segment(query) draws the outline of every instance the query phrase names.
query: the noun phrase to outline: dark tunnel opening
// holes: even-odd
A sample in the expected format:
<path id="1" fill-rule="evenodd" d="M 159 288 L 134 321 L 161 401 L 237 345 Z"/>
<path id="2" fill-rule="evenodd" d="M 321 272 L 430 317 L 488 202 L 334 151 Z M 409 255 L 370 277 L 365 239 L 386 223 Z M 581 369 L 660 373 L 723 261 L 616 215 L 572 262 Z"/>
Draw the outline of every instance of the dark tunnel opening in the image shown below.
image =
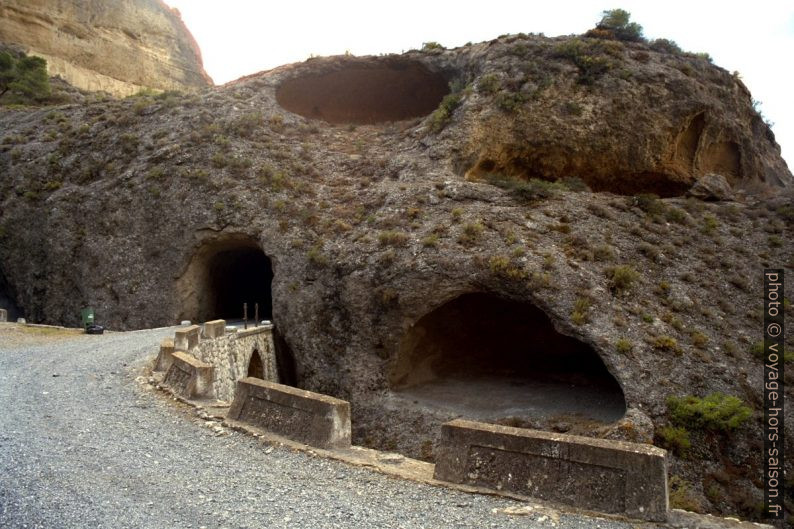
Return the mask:
<path id="1" fill-rule="evenodd" d="M 0 271 L 0 309 L 5 309 L 7 312 L 7 317 L 8 321 L 16 321 L 16 319 L 23 316 L 23 315 L 16 301 L 16 294 L 14 290 L 8 282 L 1 268 Z"/>
<path id="2" fill-rule="evenodd" d="M 604 422 L 611 422 L 625 415 L 625 400 L 621 387 L 608 370 L 596 351 L 588 344 L 557 332 L 545 312 L 529 303 L 514 301 L 483 293 L 470 293 L 449 301 L 421 318 L 406 334 L 390 376 L 391 387 L 421 405 L 453 412 L 478 420 L 497 421 L 508 418 L 546 418 L 557 415 L 577 415 Z"/>
<path id="3" fill-rule="evenodd" d="M 243 318 L 243 304 L 248 303 L 248 320 L 253 322 L 255 315 L 255 305 L 258 304 L 259 319 L 273 320 L 271 283 L 273 278 L 273 271 L 270 259 L 258 248 L 247 246 L 220 251 L 211 257 L 208 264 L 208 305 L 205 310 L 204 320 L 219 318 L 234 320 Z"/>

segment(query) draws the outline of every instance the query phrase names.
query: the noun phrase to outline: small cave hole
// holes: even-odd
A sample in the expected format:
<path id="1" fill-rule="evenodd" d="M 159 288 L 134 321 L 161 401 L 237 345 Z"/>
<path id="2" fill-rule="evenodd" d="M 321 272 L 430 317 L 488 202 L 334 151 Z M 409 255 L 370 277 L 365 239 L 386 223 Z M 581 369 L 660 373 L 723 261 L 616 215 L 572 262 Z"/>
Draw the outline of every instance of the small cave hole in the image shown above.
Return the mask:
<path id="1" fill-rule="evenodd" d="M 437 108 L 442 99 L 449 91 L 448 83 L 442 75 L 432 72 L 420 62 L 400 60 L 361 60 L 352 59 L 344 61 L 333 70 L 300 74 L 283 82 L 277 89 L 276 100 L 286 110 L 310 119 L 324 120 L 330 123 L 369 124 L 404 120 L 429 114 Z"/>
<path id="2" fill-rule="evenodd" d="M 406 334 L 389 377 L 395 395 L 402 396 L 408 405 L 488 422 L 527 421 L 567 416 L 607 423 L 620 419 L 626 410 L 623 392 L 595 350 L 587 344 L 558 332 L 544 312 L 530 303 L 515 301 L 484 293 L 470 293 L 449 301 L 421 318 Z"/>

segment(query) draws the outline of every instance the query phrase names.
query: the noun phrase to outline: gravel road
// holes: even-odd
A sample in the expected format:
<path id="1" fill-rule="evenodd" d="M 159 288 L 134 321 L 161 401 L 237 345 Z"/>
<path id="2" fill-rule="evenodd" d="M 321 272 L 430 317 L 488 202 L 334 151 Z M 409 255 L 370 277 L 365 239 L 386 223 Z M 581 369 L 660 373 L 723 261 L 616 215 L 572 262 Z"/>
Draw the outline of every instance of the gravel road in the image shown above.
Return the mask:
<path id="1" fill-rule="evenodd" d="M 521 507 L 520 503 L 494 497 L 474 495 L 388 477 L 371 471 L 277 447 L 266 451 L 261 442 L 241 433 L 216 434 L 135 382 L 133 369 L 154 353 L 160 338 L 174 334 L 172 329 L 107 334 L 103 336 L 70 335 L 26 342 L 10 339 L 0 331 L 0 527 L 57 528 L 368 528 L 530 528 L 541 527 L 627 529 L 636 526 L 599 519 L 542 511 L 523 516 L 507 515 L 501 510 Z"/>

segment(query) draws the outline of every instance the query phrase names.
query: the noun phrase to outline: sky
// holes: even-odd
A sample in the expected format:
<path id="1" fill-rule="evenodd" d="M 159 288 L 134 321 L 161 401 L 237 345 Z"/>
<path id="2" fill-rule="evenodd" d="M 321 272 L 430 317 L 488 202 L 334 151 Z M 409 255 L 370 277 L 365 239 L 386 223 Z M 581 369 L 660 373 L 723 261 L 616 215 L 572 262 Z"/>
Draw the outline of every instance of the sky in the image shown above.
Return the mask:
<path id="1" fill-rule="evenodd" d="M 218 84 L 310 57 L 350 53 L 357 55 L 392 53 L 420 47 L 425 42 L 434 41 L 448 47 L 489 40 L 508 33 L 543 33 L 548 36 L 579 34 L 594 26 L 605 9 L 622 8 L 630 12 L 634 21 L 642 25 L 647 38 L 667 38 L 675 41 L 686 51 L 709 53 L 716 64 L 731 72 L 738 71 L 760 106 L 761 113 L 769 122 L 790 168 L 794 170 L 794 106 L 791 102 L 794 84 L 794 68 L 790 65 L 794 51 L 794 3 L 790 0 L 723 1 L 669 0 L 665 2 L 625 0 L 611 4 L 602 0 L 561 0 L 545 2 L 496 0 L 477 2 L 438 0 L 404 0 L 387 2 L 348 0 L 328 1 L 284 0 L 276 2 L 257 0 L 164 0 L 167 4 L 178 9 L 202 50 L 205 69 Z"/>

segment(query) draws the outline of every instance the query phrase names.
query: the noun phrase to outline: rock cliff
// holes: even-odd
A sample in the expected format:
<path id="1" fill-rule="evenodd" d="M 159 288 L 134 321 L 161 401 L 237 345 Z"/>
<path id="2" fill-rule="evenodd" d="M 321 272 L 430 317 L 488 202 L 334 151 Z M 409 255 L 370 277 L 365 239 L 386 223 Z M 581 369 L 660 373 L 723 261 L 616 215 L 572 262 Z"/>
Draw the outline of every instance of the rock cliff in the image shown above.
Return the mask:
<path id="1" fill-rule="evenodd" d="M 761 270 L 767 266 L 794 270 L 792 178 L 769 127 L 755 111 L 741 81 L 703 58 L 638 43 L 519 35 L 451 50 L 434 48 L 388 57 L 333 57 L 285 66 L 198 95 L 150 97 L 0 113 L 0 286 L 30 321 L 77 324 L 81 306 L 93 305 L 102 324 L 125 329 L 241 315 L 233 308 L 255 300 L 276 325 L 279 368 L 285 381 L 352 401 L 354 441 L 432 459 L 438 423 L 467 412 L 424 404 L 438 395 L 407 397 L 405 392 L 437 379 L 464 380 L 472 407 L 498 399 L 484 388 L 516 388 L 523 397 L 539 382 L 556 385 L 560 402 L 571 400 L 626 415 L 610 424 L 574 416 L 521 417 L 506 413 L 498 421 L 673 446 L 664 429 L 672 420 L 666 403 L 669 395 L 733 394 L 753 408 L 754 418 L 732 433 L 693 429 L 690 453 L 673 456 L 671 471 L 679 484 L 677 505 L 757 517 L 762 370 L 756 343 L 761 338 Z M 716 184 L 724 201 L 713 202 L 685 196 L 696 182 L 699 193 Z M 539 403 L 558 402 L 541 392 Z M 521 372 L 527 380 L 503 378 Z"/>
<path id="2" fill-rule="evenodd" d="M 32 54 L 46 58 L 50 75 L 60 76 L 78 88 L 93 91 L 102 91 L 121 96 L 133 94 L 144 88 L 171 90 L 189 90 L 211 85 L 212 81 L 203 69 L 200 51 L 194 39 L 181 20 L 179 14 L 158 0 L 125 0 L 109 2 L 100 0 L 1 0 L 0 5 L 0 43 L 13 44 Z"/>

